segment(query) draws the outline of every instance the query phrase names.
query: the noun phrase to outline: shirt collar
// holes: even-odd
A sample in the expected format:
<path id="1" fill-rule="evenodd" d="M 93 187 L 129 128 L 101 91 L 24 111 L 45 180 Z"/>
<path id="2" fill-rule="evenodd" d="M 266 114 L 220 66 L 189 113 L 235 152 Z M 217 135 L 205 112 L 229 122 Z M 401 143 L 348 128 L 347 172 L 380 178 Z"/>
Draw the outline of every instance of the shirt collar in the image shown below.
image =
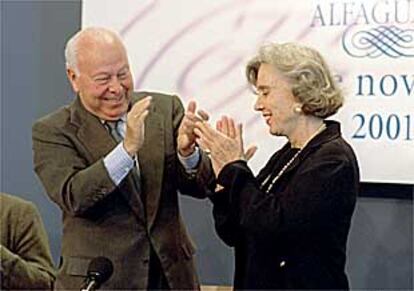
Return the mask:
<path id="1" fill-rule="evenodd" d="M 127 114 L 126 113 L 122 115 L 118 120 L 120 120 L 124 123 L 126 123 L 127 118 Z M 107 121 L 108 120 L 100 119 L 100 122 L 103 124 L 105 124 Z"/>

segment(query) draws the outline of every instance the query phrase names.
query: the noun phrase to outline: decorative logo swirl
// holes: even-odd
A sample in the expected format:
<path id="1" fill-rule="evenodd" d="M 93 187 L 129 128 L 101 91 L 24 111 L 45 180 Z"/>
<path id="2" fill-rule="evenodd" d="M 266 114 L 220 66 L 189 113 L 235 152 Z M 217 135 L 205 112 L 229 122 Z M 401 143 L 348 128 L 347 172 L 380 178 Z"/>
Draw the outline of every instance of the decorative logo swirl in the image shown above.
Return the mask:
<path id="1" fill-rule="evenodd" d="M 377 58 L 381 56 L 385 56 L 393 58 L 408 57 L 414 57 L 414 30 L 410 29 L 401 29 L 395 26 L 379 26 L 370 30 L 356 31 L 356 32 L 352 29 L 356 26 L 350 26 L 344 33 L 342 39 L 342 45 L 347 54 L 354 57 L 361 58 L 366 57 L 373 58 Z"/>

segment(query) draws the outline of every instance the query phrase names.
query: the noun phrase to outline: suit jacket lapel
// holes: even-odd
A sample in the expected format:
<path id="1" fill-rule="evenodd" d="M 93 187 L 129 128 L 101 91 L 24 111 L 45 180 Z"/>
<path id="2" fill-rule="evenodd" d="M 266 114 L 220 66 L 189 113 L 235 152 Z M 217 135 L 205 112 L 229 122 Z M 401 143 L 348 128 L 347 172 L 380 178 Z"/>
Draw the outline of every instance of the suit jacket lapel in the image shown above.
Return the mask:
<path id="1" fill-rule="evenodd" d="M 325 143 L 340 136 L 340 130 L 339 123 L 332 121 L 324 121 L 327 125 L 326 129 L 320 133 L 303 148 L 303 150 L 295 160 L 291 164 L 286 170 L 286 173 L 291 171 L 299 165 L 312 153 L 319 148 L 321 144 Z"/>
<path id="2" fill-rule="evenodd" d="M 84 145 L 86 150 L 87 150 L 92 158 L 91 163 L 93 163 L 107 155 L 117 144 L 115 140 L 114 140 L 98 118 L 87 111 L 82 105 L 78 97 L 72 105 L 71 110 L 71 120 L 74 125 L 78 127 L 77 136 L 80 142 Z M 118 188 L 135 213 L 141 220 L 145 221 L 144 207 L 132 180 L 131 174 L 129 174 L 121 183 Z"/>
<path id="3" fill-rule="evenodd" d="M 78 127 L 77 134 L 78 138 L 92 157 L 94 162 L 101 158 L 111 151 L 116 145 L 116 143 L 102 124 L 98 118 L 87 111 L 82 105 L 78 97 L 72 105 L 71 110 L 71 123 Z"/>
<path id="4" fill-rule="evenodd" d="M 145 197 L 148 226 L 151 226 L 156 216 L 161 192 L 164 167 L 164 154 L 165 150 L 164 137 L 164 116 L 158 112 L 154 105 L 152 105 L 145 124 L 145 140 L 142 148 L 139 150 L 138 157 L 141 173 L 141 182 L 143 194 Z"/>

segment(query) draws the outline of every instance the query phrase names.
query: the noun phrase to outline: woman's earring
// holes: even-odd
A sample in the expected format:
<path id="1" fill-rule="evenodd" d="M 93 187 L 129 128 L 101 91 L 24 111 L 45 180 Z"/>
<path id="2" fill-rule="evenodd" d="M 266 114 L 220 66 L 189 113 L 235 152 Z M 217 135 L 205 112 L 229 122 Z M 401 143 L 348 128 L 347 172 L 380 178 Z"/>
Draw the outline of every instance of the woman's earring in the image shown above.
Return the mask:
<path id="1" fill-rule="evenodd" d="M 300 106 L 296 106 L 295 108 L 294 106 L 294 112 L 299 114 L 300 113 L 302 112 L 302 108 Z"/>

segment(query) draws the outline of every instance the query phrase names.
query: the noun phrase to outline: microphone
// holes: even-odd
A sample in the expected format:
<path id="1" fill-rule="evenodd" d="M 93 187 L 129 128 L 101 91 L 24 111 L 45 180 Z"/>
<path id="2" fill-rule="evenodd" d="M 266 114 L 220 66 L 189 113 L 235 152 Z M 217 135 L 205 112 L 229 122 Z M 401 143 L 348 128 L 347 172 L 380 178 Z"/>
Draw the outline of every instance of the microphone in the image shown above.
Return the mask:
<path id="1" fill-rule="evenodd" d="M 87 276 L 84 282 L 85 287 L 81 288 L 81 291 L 89 291 L 98 289 L 102 283 L 106 282 L 111 276 L 113 272 L 113 264 L 108 258 L 100 256 L 92 259 L 88 267 Z"/>

